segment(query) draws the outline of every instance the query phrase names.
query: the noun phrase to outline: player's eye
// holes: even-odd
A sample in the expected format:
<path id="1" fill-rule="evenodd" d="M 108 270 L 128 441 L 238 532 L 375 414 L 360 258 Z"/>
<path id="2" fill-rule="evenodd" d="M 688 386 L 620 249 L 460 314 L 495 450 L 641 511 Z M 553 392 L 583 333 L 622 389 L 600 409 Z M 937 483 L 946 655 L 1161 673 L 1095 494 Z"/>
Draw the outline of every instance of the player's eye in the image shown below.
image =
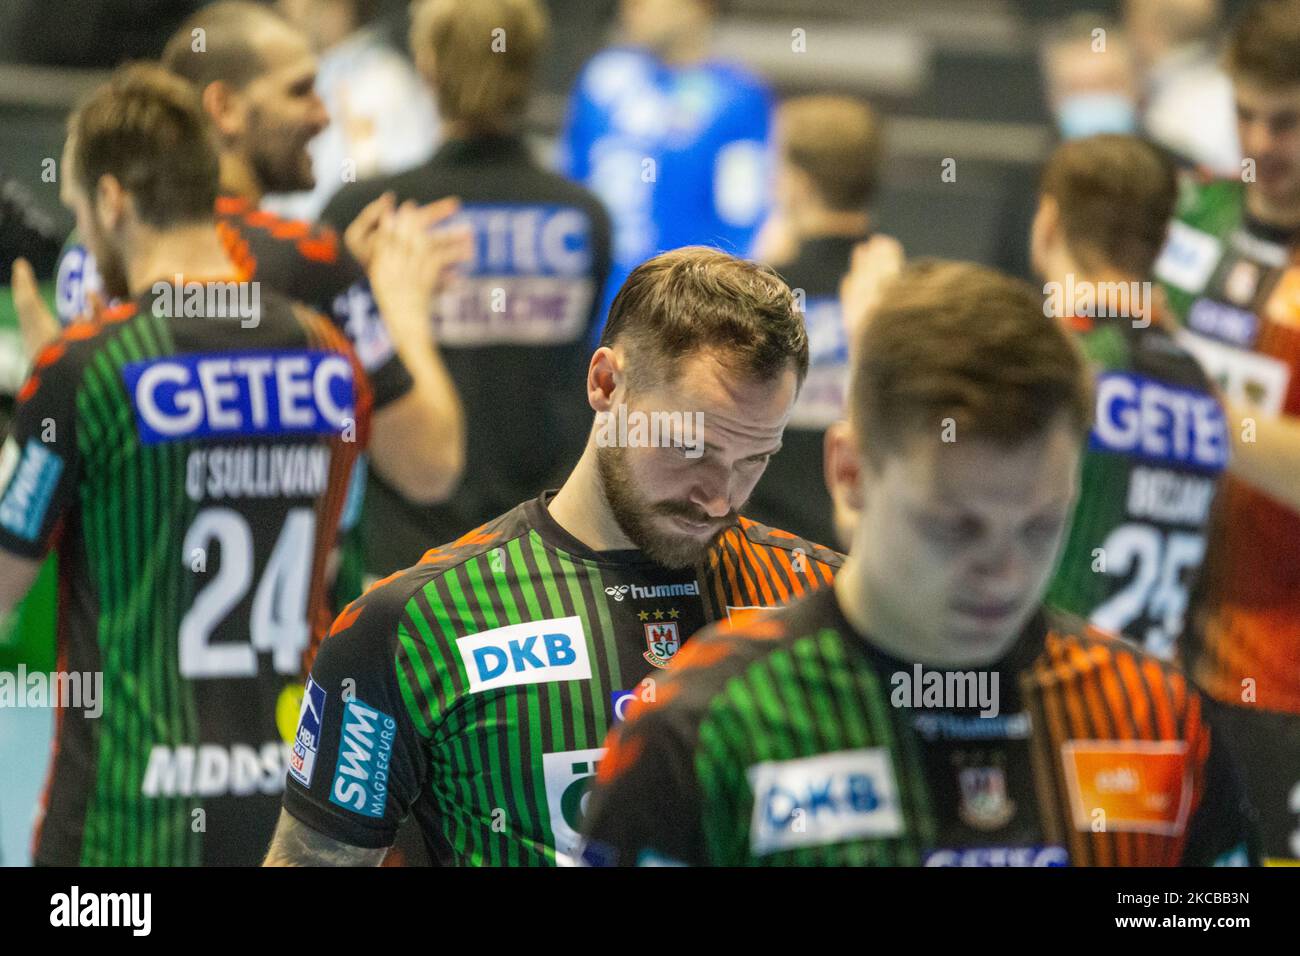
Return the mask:
<path id="1" fill-rule="evenodd" d="M 1057 516 L 1040 516 L 1027 524 L 1023 530 L 1024 537 L 1033 544 L 1042 544 L 1050 540 L 1056 533 L 1062 521 Z"/>

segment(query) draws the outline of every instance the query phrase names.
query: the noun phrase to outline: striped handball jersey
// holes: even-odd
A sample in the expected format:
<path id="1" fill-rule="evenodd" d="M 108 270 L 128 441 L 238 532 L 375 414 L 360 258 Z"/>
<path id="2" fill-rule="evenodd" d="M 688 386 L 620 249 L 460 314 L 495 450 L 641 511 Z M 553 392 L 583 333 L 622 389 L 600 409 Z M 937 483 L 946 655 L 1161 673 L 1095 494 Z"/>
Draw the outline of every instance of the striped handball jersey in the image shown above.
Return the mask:
<path id="1" fill-rule="evenodd" d="M 1209 733 L 1200 698 L 1178 670 L 1058 612 L 1039 612 L 1002 660 L 980 671 L 940 671 L 890 657 L 852 629 L 830 588 L 774 613 L 757 616 L 738 626 L 711 628 L 686 647 L 653 702 L 637 703 L 611 736 L 585 820 L 582 860 L 590 865 L 876 865 L 985 866 L 1162 865 L 1249 862 L 1256 850 L 1234 770 Z"/>
<path id="2" fill-rule="evenodd" d="M 1239 181 L 1188 181 L 1155 272 L 1182 327 L 1180 338 L 1234 405 L 1265 417 L 1300 414 L 1300 269 L 1295 230 L 1282 230 L 1254 220 L 1246 210 L 1246 184 Z M 1199 685 L 1220 701 L 1241 705 L 1245 686 L 1255 687 L 1254 707 L 1300 714 L 1300 515 L 1230 474 L 1224 478 L 1212 519 L 1201 581 L 1192 596 L 1189 623 L 1191 673 Z"/>
<path id="3" fill-rule="evenodd" d="M 377 848 L 391 845 L 400 821 L 413 812 L 432 857 L 447 865 L 564 865 L 573 862 L 588 788 L 604 756 L 603 740 L 633 699 L 650 699 L 685 639 L 712 620 L 737 619 L 828 585 L 840 564 L 839 554 L 745 519 L 723 532 L 695 569 L 668 570 L 635 551 L 592 551 L 562 529 L 548 512 L 549 493 L 525 503 L 377 584 L 340 615 L 315 661 L 304 699 L 284 803 L 286 810 L 314 830 L 352 846 Z"/>
<path id="4" fill-rule="evenodd" d="M 1190 596 L 1202 565 L 1212 507 L 1231 444 L 1224 412 L 1197 360 L 1163 326 L 1135 327 L 1129 317 L 1080 318 L 1071 323 L 1095 371 L 1095 418 L 1081 465 L 1079 499 L 1045 603 L 1089 620 L 1102 629 L 1130 638 L 1158 657 L 1172 660 L 1181 649 Z"/>
<path id="5" fill-rule="evenodd" d="M 352 475 L 369 427 L 371 389 L 350 345 L 333 325 L 250 282 L 169 284 L 109 310 L 102 320 L 75 323 L 41 354 L 19 397 L 15 421 L 0 453 L 0 548 L 36 560 L 56 546 L 59 553 L 58 670 L 89 682 L 102 673 L 101 706 L 82 698 L 58 710 L 55 750 L 34 854 L 37 863 L 57 865 L 255 865 L 264 853 L 277 817 L 302 684 L 314 646 L 329 624 L 324 573 Z M 260 297 L 238 300 L 256 309 L 236 318 L 232 299 L 215 311 L 207 291 L 224 287 Z"/>

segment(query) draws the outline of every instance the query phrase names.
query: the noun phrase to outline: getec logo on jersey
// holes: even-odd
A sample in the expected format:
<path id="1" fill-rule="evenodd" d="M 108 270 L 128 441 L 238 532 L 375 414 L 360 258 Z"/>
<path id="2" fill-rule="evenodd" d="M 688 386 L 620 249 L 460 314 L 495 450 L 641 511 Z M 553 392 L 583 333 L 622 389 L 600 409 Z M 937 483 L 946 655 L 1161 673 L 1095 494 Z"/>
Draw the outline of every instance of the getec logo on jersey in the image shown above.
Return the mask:
<path id="1" fill-rule="evenodd" d="M 356 698 L 345 702 L 334 780 L 330 790 L 330 802 L 346 809 L 374 818 L 383 818 L 389 787 L 389 771 L 396 726 L 392 717 Z"/>
<path id="2" fill-rule="evenodd" d="M 1224 411 L 1215 398 L 1204 392 L 1176 387 L 1141 376 L 1123 372 L 1105 372 L 1098 376 L 1096 388 L 1096 420 L 1089 439 L 1090 449 L 1136 455 L 1150 459 L 1210 470 L 1220 470 L 1226 466 L 1230 445 Z"/>
<path id="3" fill-rule="evenodd" d="M 456 643 L 469 679 L 471 693 L 507 686 L 557 681 L 590 679 L 591 673 L 587 642 L 581 620 L 577 615 L 564 618 L 520 623 L 482 632 L 458 639 Z"/>
<path id="4" fill-rule="evenodd" d="M 886 748 L 867 748 L 783 761 L 769 761 L 751 766 L 746 772 L 755 798 L 751 826 L 751 850 L 756 856 L 799 847 L 830 844 L 861 838 L 882 838 L 901 835 L 903 826 L 891 756 Z"/>
<path id="5" fill-rule="evenodd" d="M 135 411 L 142 445 L 151 445 L 194 438 L 340 432 L 354 421 L 355 390 L 351 363 L 344 356 L 328 351 L 256 351 L 178 355 L 125 364 L 122 374 Z"/>
<path id="6" fill-rule="evenodd" d="M 29 439 L 20 456 L 14 439 L 8 438 L 0 454 L 0 525 L 19 538 L 31 542 L 37 539 L 64 465 L 62 458 L 36 439 Z"/>
<path id="7" fill-rule="evenodd" d="M 289 774 L 305 787 L 309 787 L 320 742 L 321 725 L 326 699 L 325 690 L 309 678 L 307 682 L 290 759 Z"/>
<path id="8" fill-rule="evenodd" d="M 590 274 L 592 266 L 591 221 L 583 210 L 562 205 L 470 204 L 450 224 L 469 225 L 474 237 L 475 257 L 465 271 L 465 280 L 444 294 L 434 315 L 436 334 L 441 344 L 466 347 L 496 344 L 553 344 L 570 341 L 582 332 L 596 291 Z"/>

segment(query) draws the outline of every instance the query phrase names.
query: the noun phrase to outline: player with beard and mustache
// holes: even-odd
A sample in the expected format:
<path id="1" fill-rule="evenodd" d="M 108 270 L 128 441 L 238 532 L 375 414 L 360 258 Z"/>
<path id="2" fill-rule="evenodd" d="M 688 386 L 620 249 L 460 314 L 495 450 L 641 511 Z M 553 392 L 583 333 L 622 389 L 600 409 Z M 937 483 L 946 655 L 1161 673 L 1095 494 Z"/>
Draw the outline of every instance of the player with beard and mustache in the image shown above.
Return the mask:
<path id="1" fill-rule="evenodd" d="M 842 560 L 834 552 L 738 516 L 780 440 L 808 365 L 807 335 L 790 289 L 768 268 L 713 250 L 691 246 L 657 256 L 635 269 L 619 293 L 586 375 L 587 400 L 597 416 L 582 457 L 558 492 L 546 491 L 387 578 L 341 613 L 314 664 L 298 729 L 283 811 L 267 864 L 378 864 L 408 813 L 416 820 L 432 856 L 445 865 L 562 865 L 573 862 L 588 787 L 604 754 L 600 743 L 633 699 L 654 699 L 657 682 L 684 640 L 710 621 L 734 620 L 828 585 Z"/>
<path id="2" fill-rule="evenodd" d="M 446 499 L 464 470 L 465 432 L 460 397 L 431 335 L 429 302 L 413 300 L 409 283 L 372 287 L 365 274 L 376 229 L 395 204 L 386 196 L 364 209 L 343 240 L 333 228 L 282 218 L 257 208 L 264 195 L 312 188 L 314 175 L 307 145 L 330 121 L 314 88 L 317 61 L 305 36 L 273 10 L 251 2 L 220 2 L 201 9 L 177 29 L 160 58 L 163 66 L 197 87 L 220 149 L 220 194 L 216 203 L 217 229 L 230 257 L 263 284 L 333 320 L 348 336 L 374 385 L 375 411 L 369 460 L 390 486 L 410 501 L 428 504 Z M 66 325 L 88 311 L 95 292 L 109 299 L 120 297 L 127 286 L 119 264 L 97 260 L 75 236 L 66 246 L 59 269 L 57 303 L 60 318 Z M 455 199 L 424 207 L 426 222 L 437 223 L 457 211 Z M 361 591 L 359 578 L 340 586 L 341 604 Z M 359 514 L 350 507 L 344 529 L 355 527 Z"/>

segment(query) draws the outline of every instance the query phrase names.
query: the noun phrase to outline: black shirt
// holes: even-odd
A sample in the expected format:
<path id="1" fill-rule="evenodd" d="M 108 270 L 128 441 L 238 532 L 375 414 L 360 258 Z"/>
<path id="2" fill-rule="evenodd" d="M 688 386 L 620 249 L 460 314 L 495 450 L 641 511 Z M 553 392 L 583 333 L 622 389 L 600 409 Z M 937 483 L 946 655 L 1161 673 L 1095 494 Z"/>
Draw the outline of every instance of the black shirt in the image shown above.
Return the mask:
<path id="1" fill-rule="evenodd" d="M 868 238 L 868 234 L 857 236 L 829 236 L 805 240 L 796 259 L 779 270 L 797 297 L 801 297 L 810 347 L 810 368 L 783 439 L 782 450 L 773 458 L 744 511 L 760 521 L 790 529 L 817 542 L 835 546 L 832 522 L 833 506 L 825 483 L 822 464 L 825 431 L 830 424 L 844 416 L 849 365 L 847 337 L 838 300 L 839 283 L 849 268 L 853 247 Z"/>
<path id="2" fill-rule="evenodd" d="M 369 202 L 391 189 L 399 202 L 409 199 L 424 203 L 455 195 L 463 202 L 458 218 L 468 223 L 475 236 L 475 259 L 463 269 L 464 279 L 444 294 L 433 318 L 438 344 L 463 401 L 467 425 L 466 478 L 450 500 L 435 507 L 411 505 L 376 477 L 367 490 L 367 557 L 370 570 L 383 574 L 416 562 L 428 546 L 454 538 L 559 482 L 579 457 L 592 422 L 583 387 L 590 340 L 609 268 L 610 230 L 607 213 L 591 193 L 539 166 L 519 136 L 489 136 L 446 142 L 429 162 L 403 173 L 346 186 L 324 211 L 324 220 L 344 229 Z"/>

